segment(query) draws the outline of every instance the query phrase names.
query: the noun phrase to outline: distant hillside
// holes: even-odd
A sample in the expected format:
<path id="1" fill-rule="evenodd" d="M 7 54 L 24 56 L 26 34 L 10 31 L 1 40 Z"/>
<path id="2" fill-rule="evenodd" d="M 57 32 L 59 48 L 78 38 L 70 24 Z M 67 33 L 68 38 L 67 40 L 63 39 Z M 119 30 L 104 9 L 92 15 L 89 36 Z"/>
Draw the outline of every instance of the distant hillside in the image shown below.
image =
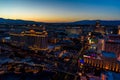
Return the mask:
<path id="1" fill-rule="evenodd" d="M 19 25 L 32 24 L 40 24 L 41 22 L 30 21 L 24 20 L 18 20 L 8 19 L 0 18 L 0 24 L 14 24 Z"/>
<path id="2" fill-rule="evenodd" d="M 120 20 L 84 20 L 82 21 L 77 21 L 72 23 L 72 24 L 76 24 L 87 25 L 93 25 L 97 22 L 95 21 L 99 21 L 101 25 L 111 25 L 116 26 L 120 25 Z"/>
<path id="3" fill-rule="evenodd" d="M 39 25 L 43 23 L 46 24 L 53 24 L 60 25 L 58 24 L 62 25 L 60 24 L 66 24 L 79 25 L 95 25 L 96 23 L 96 21 L 99 21 L 101 25 L 111 25 L 116 26 L 120 25 L 120 20 L 86 20 L 79 21 L 64 23 L 49 23 L 39 22 L 24 20 L 18 20 L 8 19 L 0 18 L 0 24 L 15 24 L 19 25 L 32 24 L 38 24 Z"/>

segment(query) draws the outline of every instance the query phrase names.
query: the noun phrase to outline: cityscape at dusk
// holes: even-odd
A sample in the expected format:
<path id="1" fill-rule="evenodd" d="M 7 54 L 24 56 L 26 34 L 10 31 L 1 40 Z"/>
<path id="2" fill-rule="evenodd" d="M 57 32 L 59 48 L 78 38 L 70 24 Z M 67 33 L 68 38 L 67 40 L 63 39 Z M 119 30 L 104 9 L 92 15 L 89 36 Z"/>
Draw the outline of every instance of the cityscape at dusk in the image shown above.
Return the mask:
<path id="1" fill-rule="evenodd" d="M 0 0 L 0 80 L 120 80 L 120 0 Z"/>

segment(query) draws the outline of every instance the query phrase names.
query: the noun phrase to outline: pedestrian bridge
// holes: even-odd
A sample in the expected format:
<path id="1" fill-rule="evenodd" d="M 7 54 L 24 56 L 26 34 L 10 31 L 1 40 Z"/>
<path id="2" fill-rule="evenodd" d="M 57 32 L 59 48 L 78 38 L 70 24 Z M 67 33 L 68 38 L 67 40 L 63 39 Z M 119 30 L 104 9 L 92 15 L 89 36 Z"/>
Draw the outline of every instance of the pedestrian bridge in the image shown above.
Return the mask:
<path id="1" fill-rule="evenodd" d="M 112 61 L 111 59 L 111 61 L 107 60 L 97 59 L 95 59 L 84 57 L 84 62 L 91 65 L 92 66 L 97 67 L 95 68 L 100 68 L 100 69 L 112 71 L 116 72 L 120 72 L 120 63 L 116 61 Z"/>

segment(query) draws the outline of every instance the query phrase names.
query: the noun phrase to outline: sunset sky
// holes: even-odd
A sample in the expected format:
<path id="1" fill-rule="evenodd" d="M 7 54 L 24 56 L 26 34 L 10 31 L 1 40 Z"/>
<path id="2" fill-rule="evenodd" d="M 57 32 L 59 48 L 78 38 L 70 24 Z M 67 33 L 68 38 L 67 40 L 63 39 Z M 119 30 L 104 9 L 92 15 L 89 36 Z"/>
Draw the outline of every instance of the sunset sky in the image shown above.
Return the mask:
<path id="1" fill-rule="evenodd" d="M 96 19 L 107 20 L 120 20 L 120 0 L 0 0 L 0 18 L 13 19 L 17 19 L 30 20 L 44 22 L 68 22 L 82 20 L 92 20 Z"/>

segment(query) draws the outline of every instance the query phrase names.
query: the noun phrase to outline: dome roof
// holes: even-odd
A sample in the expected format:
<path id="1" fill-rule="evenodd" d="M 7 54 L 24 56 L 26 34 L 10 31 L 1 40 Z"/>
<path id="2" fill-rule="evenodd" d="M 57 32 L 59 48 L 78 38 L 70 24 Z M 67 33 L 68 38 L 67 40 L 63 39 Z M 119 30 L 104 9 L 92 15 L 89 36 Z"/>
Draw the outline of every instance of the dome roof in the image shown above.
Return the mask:
<path id="1" fill-rule="evenodd" d="M 30 30 L 30 33 L 35 33 L 35 30 Z"/>

